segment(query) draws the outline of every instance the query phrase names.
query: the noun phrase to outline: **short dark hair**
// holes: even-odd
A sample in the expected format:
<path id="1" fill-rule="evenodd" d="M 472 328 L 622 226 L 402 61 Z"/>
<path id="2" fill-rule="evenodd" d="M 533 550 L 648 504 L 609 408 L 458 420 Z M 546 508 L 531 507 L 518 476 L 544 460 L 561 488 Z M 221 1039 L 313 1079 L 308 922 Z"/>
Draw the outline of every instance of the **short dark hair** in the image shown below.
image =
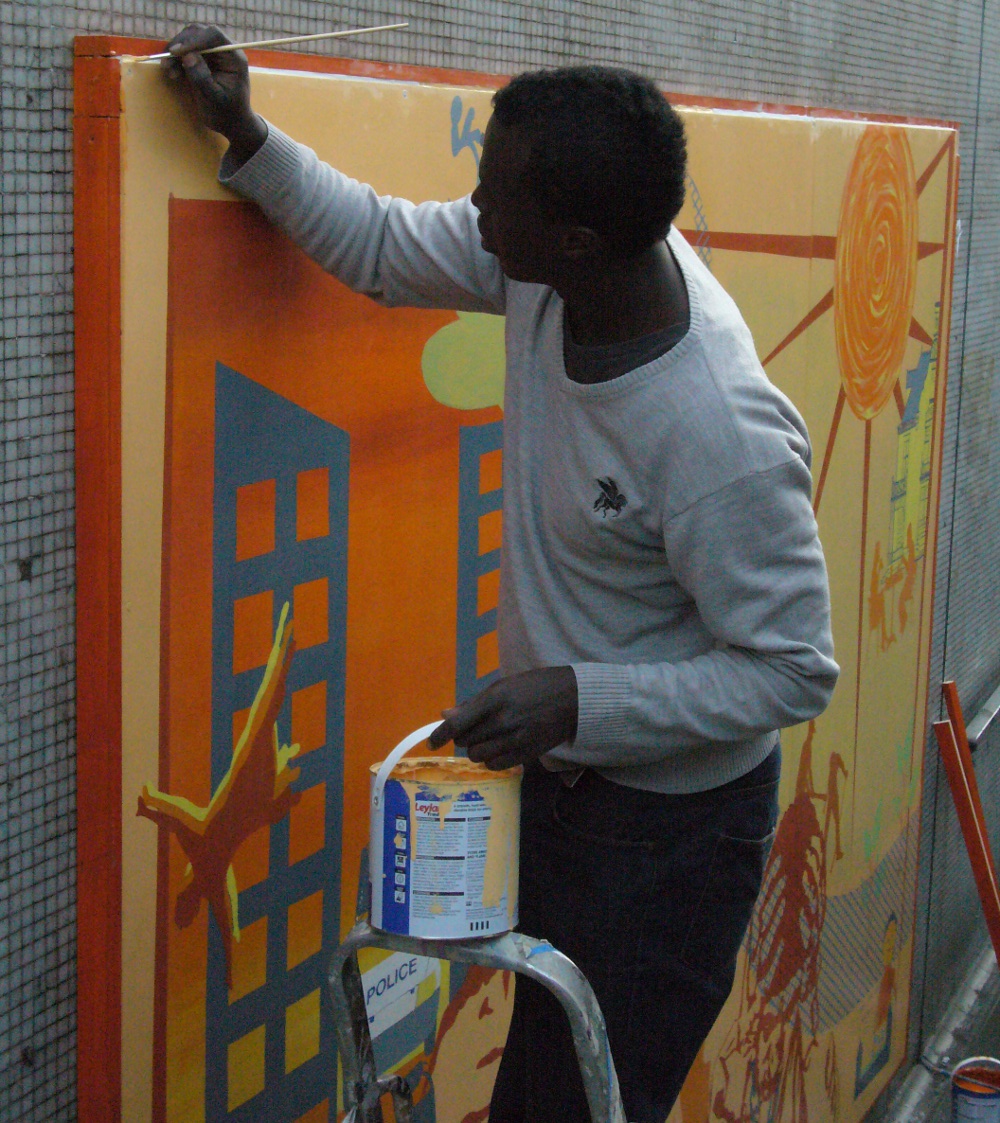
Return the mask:
<path id="1" fill-rule="evenodd" d="M 625 69 L 595 66 L 575 66 L 522 73 L 494 95 L 494 118 L 500 126 L 520 129 L 529 146 L 528 185 L 547 219 L 589 227 L 606 237 L 614 249 L 626 256 L 636 255 L 663 238 L 685 201 L 686 149 L 683 123 L 653 81 Z"/>

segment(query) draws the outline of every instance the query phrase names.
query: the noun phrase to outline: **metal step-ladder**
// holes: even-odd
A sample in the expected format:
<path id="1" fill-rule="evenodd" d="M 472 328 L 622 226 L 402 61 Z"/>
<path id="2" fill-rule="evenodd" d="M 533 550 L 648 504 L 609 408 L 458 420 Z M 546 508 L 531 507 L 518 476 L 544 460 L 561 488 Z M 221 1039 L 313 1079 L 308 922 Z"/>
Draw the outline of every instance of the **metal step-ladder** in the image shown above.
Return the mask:
<path id="1" fill-rule="evenodd" d="M 344 1079 L 344 1098 L 348 1113 L 344 1123 L 384 1123 L 380 1099 L 390 1093 L 397 1123 L 412 1123 L 412 1097 L 406 1081 L 398 1076 L 379 1080 L 371 1038 L 358 957 L 359 949 L 371 947 L 525 974 L 548 989 L 559 1001 L 568 1017 L 593 1123 L 626 1123 L 603 1015 L 589 983 L 574 962 L 546 942 L 512 932 L 493 937 L 458 940 L 423 939 L 376 930 L 362 917 L 333 956 L 329 979 Z M 366 885 L 366 862 L 362 861 L 362 885 Z"/>

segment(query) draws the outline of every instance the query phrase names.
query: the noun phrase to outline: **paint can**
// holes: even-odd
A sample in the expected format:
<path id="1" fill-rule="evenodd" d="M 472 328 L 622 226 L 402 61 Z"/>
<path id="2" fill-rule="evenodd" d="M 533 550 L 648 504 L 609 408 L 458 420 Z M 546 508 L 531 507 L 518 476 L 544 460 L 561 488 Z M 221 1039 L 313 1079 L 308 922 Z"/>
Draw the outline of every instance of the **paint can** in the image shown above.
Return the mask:
<path id="1" fill-rule="evenodd" d="M 981 1056 L 966 1059 L 959 1063 L 953 1071 L 951 1080 L 952 1092 L 952 1123 L 1000 1123 L 1000 1061 L 990 1057 Z"/>
<path id="2" fill-rule="evenodd" d="M 386 760 L 371 767 L 369 872 L 371 884 L 371 925 L 379 930 L 428 939 L 456 939 L 493 936 L 511 930 L 517 924 L 517 908 L 521 766 L 497 772 L 461 757 L 418 757 L 402 761 L 404 754 L 427 738 L 440 722 L 421 727 L 398 744 Z"/>

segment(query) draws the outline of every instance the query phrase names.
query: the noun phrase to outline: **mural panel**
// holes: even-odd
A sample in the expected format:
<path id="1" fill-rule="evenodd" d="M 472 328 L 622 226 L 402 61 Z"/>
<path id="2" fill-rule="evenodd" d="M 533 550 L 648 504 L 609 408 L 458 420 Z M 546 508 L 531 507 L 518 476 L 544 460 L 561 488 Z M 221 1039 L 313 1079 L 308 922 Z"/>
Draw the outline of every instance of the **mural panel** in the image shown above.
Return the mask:
<path id="1" fill-rule="evenodd" d="M 367 821 L 368 767 L 409 731 L 488 682 L 497 670 L 495 619 L 501 529 L 503 324 L 497 317 L 381 308 L 347 291 L 214 181 L 219 146 L 195 127 L 151 65 L 126 60 L 105 69 L 124 112 L 120 143 L 121 303 L 121 832 L 121 1118 L 167 1122 L 336 1121 L 341 1101 L 325 964 L 355 917 Z M 859 1120 L 903 1058 L 908 1013 L 922 757 L 956 170 L 954 131 L 945 126 L 715 107 L 684 107 L 691 157 L 687 204 L 678 224 L 744 311 L 768 373 L 803 411 L 814 442 L 815 506 L 830 567 L 841 686 L 820 720 L 784 734 L 783 814 L 733 995 L 690 1076 L 671 1123 Z M 293 71 L 254 70 L 255 101 L 264 114 L 352 175 L 413 199 L 458 197 L 474 187 L 490 91 L 441 83 Z M 378 1063 L 411 1079 L 419 1123 L 484 1121 L 509 1014 L 509 977 L 378 951 L 361 963 Z"/>

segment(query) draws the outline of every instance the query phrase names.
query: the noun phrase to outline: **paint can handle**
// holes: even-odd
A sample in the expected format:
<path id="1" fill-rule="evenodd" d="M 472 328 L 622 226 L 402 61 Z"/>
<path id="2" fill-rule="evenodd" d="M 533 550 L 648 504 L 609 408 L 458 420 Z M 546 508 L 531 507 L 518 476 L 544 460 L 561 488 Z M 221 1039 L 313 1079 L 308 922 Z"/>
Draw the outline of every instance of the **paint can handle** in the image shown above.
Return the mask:
<path id="1" fill-rule="evenodd" d="M 428 738 L 443 722 L 439 720 L 428 724 L 417 729 L 402 740 L 392 751 L 379 768 L 372 791 L 371 802 L 371 810 L 377 810 L 381 805 L 384 787 L 390 773 L 397 763 L 408 751 Z"/>
<path id="2" fill-rule="evenodd" d="M 375 813 L 382 807 L 385 784 L 392 770 L 401 758 L 411 749 L 427 739 L 430 735 L 443 722 L 439 720 L 420 727 L 406 737 L 394 748 L 381 765 L 376 775 L 371 794 L 370 813 L 373 822 Z M 379 884 L 379 877 L 381 870 L 381 855 L 376 855 L 374 846 L 370 852 L 370 875 L 373 888 Z"/>

